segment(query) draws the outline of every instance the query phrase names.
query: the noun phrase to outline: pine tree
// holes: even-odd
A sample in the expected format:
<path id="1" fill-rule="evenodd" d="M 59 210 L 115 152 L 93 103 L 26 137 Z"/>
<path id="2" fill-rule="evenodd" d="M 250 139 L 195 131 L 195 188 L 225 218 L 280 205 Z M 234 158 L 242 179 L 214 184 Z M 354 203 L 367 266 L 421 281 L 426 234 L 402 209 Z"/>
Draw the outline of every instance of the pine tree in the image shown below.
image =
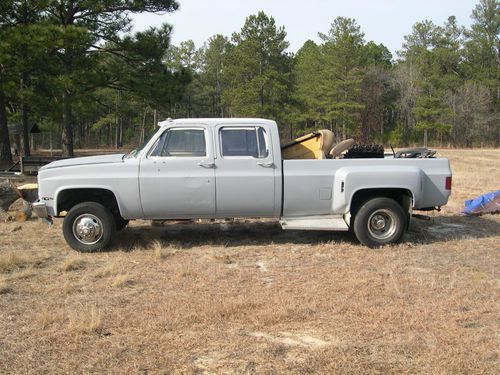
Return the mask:
<path id="1" fill-rule="evenodd" d="M 358 102 L 362 79 L 362 51 L 364 43 L 364 36 L 355 20 L 349 18 L 337 17 L 332 24 L 328 34 L 319 33 L 324 43 L 322 47 L 325 70 L 325 75 L 322 86 L 323 94 L 323 106 L 325 110 L 324 120 L 339 123 L 341 127 L 342 139 L 346 139 L 348 133 L 352 135 L 359 134 L 359 115 L 363 105 Z"/>
<path id="2" fill-rule="evenodd" d="M 58 56 L 60 61 L 59 92 L 62 104 L 62 147 L 63 155 L 73 156 L 73 122 L 72 103 L 75 97 L 90 88 L 86 85 L 90 79 L 90 86 L 103 85 L 99 80 L 99 74 L 92 70 L 95 65 L 96 55 L 103 53 L 119 53 L 119 51 L 109 50 L 102 46 L 103 41 L 119 43 L 119 33 L 129 29 L 131 21 L 128 14 L 141 12 L 160 13 L 174 11 L 178 6 L 174 0 L 145 0 L 139 1 L 117 0 L 110 0 L 105 2 L 96 0 L 88 1 L 49 1 L 46 10 L 52 23 L 60 26 L 64 43 L 63 48 L 58 51 Z"/>
<path id="3" fill-rule="evenodd" d="M 285 39 L 286 33 L 283 27 L 277 27 L 274 18 L 266 16 L 262 11 L 255 15 L 249 16 L 240 32 L 233 34 L 234 47 L 229 54 L 227 60 L 228 64 L 225 75 L 225 83 L 227 88 L 223 94 L 223 103 L 229 107 L 230 115 L 235 116 L 253 116 L 273 118 L 279 121 L 284 118 L 283 109 L 290 100 L 293 82 L 291 77 L 292 59 L 287 51 L 288 43 Z"/>
<path id="4" fill-rule="evenodd" d="M 202 73 L 200 78 L 203 86 L 203 89 L 207 96 L 210 103 L 209 115 L 215 117 L 225 117 L 227 113 L 227 108 L 223 104 L 222 99 L 222 95 L 225 89 L 224 84 L 224 76 L 227 65 L 227 58 L 232 46 L 228 39 L 221 35 L 215 35 L 208 40 L 203 52 L 203 58 Z"/>
<path id="5" fill-rule="evenodd" d="M 500 147 L 500 36 L 500 0 L 480 0 L 479 3 L 472 12 L 473 23 L 470 29 L 465 32 L 467 38 L 465 45 L 466 57 L 465 64 L 467 71 L 469 77 L 489 89 L 491 98 L 489 109 L 490 113 L 489 118 L 483 126 L 483 130 L 480 137 L 481 143 L 486 142 L 490 143 L 497 147 Z"/>
<path id="6" fill-rule="evenodd" d="M 294 123 L 300 124 L 302 132 L 315 129 L 321 126 L 322 120 L 325 116 L 325 112 L 321 103 L 322 93 L 320 89 L 324 78 L 324 67 L 322 63 L 321 48 L 315 42 L 308 40 L 296 54 L 293 73 L 296 81 L 294 117 Z"/>

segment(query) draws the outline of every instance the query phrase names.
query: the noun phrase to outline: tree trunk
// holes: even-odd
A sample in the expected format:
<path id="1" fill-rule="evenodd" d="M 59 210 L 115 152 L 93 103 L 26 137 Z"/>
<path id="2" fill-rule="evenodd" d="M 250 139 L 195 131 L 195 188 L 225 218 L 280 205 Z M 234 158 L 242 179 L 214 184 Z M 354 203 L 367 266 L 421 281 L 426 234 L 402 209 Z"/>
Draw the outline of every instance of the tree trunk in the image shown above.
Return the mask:
<path id="1" fill-rule="evenodd" d="M 91 137 L 90 126 L 88 122 L 85 125 L 85 144 L 87 148 L 91 148 L 90 145 L 90 139 Z"/>
<path id="2" fill-rule="evenodd" d="M 107 144 L 109 148 L 112 148 L 113 146 L 113 132 L 112 125 L 111 122 L 108 126 L 107 131 Z"/>
<path id="3" fill-rule="evenodd" d="M 30 156 L 30 151 L 29 130 L 29 125 L 28 123 L 29 121 L 27 105 L 23 102 L 21 105 L 22 128 L 21 145 L 21 152 L 23 156 Z"/>
<path id="4" fill-rule="evenodd" d="M 117 119 L 115 127 L 115 133 L 114 148 L 117 149 L 118 149 L 119 137 L 119 124 Z"/>
<path id="5" fill-rule="evenodd" d="M 381 112 L 380 127 L 380 131 L 381 141 L 379 142 L 384 143 L 384 112 Z"/>
<path id="6" fill-rule="evenodd" d="M 20 197 L 25 201 L 32 203 L 38 200 L 38 184 L 34 183 L 29 183 L 17 187 L 18 192 L 20 193 Z"/>
<path id="7" fill-rule="evenodd" d="M 69 157 L 74 157 L 73 138 L 73 129 L 71 117 L 71 98 L 68 92 L 64 91 L 63 96 L 62 130 L 61 136 L 62 146 L 62 156 Z"/>
<path id="8" fill-rule="evenodd" d="M 407 147 L 409 146 L 410 136 L 409 132 L 410 124 L 409 114 L 407 113 L 406 112 L 404 116 L 403 135 L 403 146 Z"/>
<path id="9" fill-rule="evenodd" d="M 8 130 L 7 113 L 4 93 L 2 87 L 0 87 L 0 163 L 4 163 L 8 164 L 12 163 L 12 158 L 11 149 Z"/>
<path id="10" fill-rule="evenodd" d="M 50 152 L 50 156 L 53 156 L 53 150 L 52 135 L 52 131 L 50 131 L 49 134 L 49 144 Z"/>
<path id="11" fill-rule="evenodd" d="M 24 156 L 30 156 L 29 128 L 28 106 L 24 97 L 22 97 L 21 108 L 21 121 L 22 125 L 21 148 L 21 154 Z M 28 75 L 24 72 L 22 75 L 20 87 L 22 91 L 26 89 L 26 84 L 28 79 Z"/>
<path id="12" fill-rule="evenodd" d="M 346 111 L 345 104 L 343 104 L 342 113 L 343 113 L 342 120 L 342 139 L 345 140 L 347 139 L 346 130 Z M 344 86 L 344 103 L 347 103 L 347 95 L 348 95 L 347 91 Z M 345 75 L 347 76 L 347 71 Z"/>
<path id="13" fill-rule="evenodd" d="M 145 125 L 146 121 L 147 109 L 144 109 L 143 117 L 141 126 L 140 137 L 140 142 L 141 146 L 144 142 L 145 140 Z"/>

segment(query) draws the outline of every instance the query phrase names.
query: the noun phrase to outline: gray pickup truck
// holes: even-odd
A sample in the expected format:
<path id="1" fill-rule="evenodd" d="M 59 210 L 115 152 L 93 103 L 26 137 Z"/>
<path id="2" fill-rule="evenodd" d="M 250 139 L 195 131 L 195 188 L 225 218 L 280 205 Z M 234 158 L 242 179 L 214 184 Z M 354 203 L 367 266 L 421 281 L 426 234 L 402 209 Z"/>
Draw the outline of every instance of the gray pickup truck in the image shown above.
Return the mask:
<path id="1" fill-rule="evenodd" d="M 98 251 L 108 245 L 116 231 L 123 230 L 131 219 L 163 220 L 176 219 L 251 217 L 253 218 L 278 218 L 283 229 L 343 231 L 352 230 L 360 242 L 371 247 L 398 242 L 409 225 L 413 210 L 431 210 L 446 204 L 451 191 L 451 172 L 448 160 L 443 158 L 397 158 L 393 156 L 382 158 L 334 159 L 322 158 L 314 160 L 292 159 L 283 160 L 277 124 L 272 120 L 227 118 L 223 119 L 179 119 L 160 122 L 159 129 L 142 147 L 127 154 L 74 158 L 53 162 L 41 168 L 38 175 L 39 199 L 33 206 L 37 215 L 50 221 L 55 217 L 64 217 L 63 230 L 66 241 L 73 249 L 84 252 Z"/>

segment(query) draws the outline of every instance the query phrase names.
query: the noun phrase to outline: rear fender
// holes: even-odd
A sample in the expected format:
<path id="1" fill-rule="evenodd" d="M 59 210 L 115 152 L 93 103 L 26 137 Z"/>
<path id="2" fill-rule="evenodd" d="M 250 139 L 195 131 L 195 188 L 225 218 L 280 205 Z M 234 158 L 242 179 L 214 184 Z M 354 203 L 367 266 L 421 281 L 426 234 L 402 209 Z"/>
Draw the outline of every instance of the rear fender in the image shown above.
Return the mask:
<path id="1" fill-rule="evenodd" d="M 416 205 L 423 192 L 423 181 L 425 174 L 420 168 L 409 166 L 356 166 L 341 168 L 336 172 L 334 182 L 334 189 L 335 193 L 333 203 L 332 212 L 345 213 L 350 212 L 354 195 L 361 190 L 376 190 L 380 191 L 389 190 L 405 190 L 409 192 L 411 196 L 410 209 Z"/>

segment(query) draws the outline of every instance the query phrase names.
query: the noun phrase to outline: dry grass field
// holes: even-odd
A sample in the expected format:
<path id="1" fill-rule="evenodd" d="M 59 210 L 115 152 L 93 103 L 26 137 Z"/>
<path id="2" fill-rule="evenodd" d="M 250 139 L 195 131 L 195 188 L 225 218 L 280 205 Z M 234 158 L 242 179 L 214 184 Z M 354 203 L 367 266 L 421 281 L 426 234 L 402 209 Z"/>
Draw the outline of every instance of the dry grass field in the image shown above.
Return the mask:
<path id="1" fill-rule="evenodd" d="M 413 227 L 401 245 L 371 250 L 357 244 L 350 235 L 312 232 L 282 232 L 276 222 L 255 223 L 251 222 L 151 225 L 147 222 L 136 222 L 122 232 L 110 251 L 94 254 L 79 254 L 69 249 L 63 240 L 60 221 L 49 227 L 38 221 L 0 224 L 0 374 L 89 373 L 137 374 L 247 374 L 368 373 L 495 374 L 500 369 L 500 215 L 468 218 L 459 215 L 465 199 L 500 188 L 500 150 L 441 151 L 451 159 L 454 176 L 454 188 L 450 204 L 442 212 L 433 214 L 433 222 L 413 221 Z"/>

